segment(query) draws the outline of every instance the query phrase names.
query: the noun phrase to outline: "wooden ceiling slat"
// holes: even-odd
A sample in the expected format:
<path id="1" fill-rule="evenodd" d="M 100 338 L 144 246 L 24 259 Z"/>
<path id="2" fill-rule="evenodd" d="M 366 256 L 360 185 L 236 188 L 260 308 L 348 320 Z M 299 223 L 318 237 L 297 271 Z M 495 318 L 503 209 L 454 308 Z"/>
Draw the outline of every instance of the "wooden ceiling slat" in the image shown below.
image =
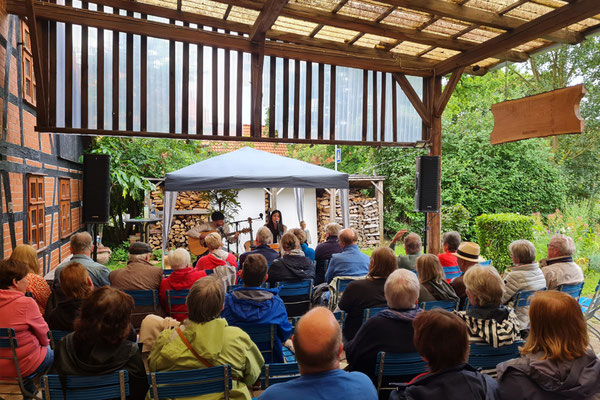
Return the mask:
<path id="1" fill-rule="evenodd" d="M 282 9 L 288 2 L 288 0 L 267 0 L 262 9 L 251 30 L 249 37 L 252 42 L 264 41 L 266 36 L 266 32 L 270 29 L 278 17 Z"/>

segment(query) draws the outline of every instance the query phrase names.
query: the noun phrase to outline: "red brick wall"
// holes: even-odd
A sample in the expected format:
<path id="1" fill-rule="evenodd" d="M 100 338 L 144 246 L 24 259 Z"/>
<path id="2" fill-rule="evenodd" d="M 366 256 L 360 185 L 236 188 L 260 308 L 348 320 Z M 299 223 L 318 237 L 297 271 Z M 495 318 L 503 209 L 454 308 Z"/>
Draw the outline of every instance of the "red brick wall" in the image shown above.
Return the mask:
<path id="1" fill-rule="evenodd" d="M 26 226 L 29 222 L 27 215 L 27 189 L 26 184 L 28 174 L 44 175 L 45 225 L 45 247 L 39 250 L 38 255 L 46 272 L 55 267 L 70 254 L 68 241 L 70 236 L 60 237 L 59 195 L 59 178 L 70 178 L 71 190 L 71 222 L 70 231 L 75 232 L 82 229 L 81 218 L 81 191 L 82 165 L 59 158 L 57 151 L 58 147 L 56 135 L 49 133 L 39 133 L 34 130 L 36 122 L 34 107 L 24 102 L 20 81 L 21 47 L 16 45 L 20 40 L 20 20 L 14 16 L 6 15 L 0 8 L 0 192 L 2 196 L 0 207 L 0 258 L 9 258 L 14 246 L 28 242 Z"/>

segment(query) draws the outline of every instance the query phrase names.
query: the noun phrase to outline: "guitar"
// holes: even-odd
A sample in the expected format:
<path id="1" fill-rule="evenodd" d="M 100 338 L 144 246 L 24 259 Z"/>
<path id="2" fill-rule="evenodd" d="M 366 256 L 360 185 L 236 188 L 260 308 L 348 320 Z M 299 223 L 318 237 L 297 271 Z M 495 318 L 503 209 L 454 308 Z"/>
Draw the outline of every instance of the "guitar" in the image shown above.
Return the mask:
<path id="1" fill-rule="evenodd" d="M 217 230 L 212 230 L 210 231 L 202 232 L 203 237 L 199 238 L 188 237 L 188 246 L 191 253 L 197 256 L 202 255 L 209 251 L 208 246 L 207 248 L 204 240 L 205 236 L 212 232 L 216 232 L 220 234 Z M 224 235 L 225 237 L 234 236 L 237 232 L 242 233 L 248 233 L 250 230 L 250 228 L 244 228 L 244 229 Z"/>

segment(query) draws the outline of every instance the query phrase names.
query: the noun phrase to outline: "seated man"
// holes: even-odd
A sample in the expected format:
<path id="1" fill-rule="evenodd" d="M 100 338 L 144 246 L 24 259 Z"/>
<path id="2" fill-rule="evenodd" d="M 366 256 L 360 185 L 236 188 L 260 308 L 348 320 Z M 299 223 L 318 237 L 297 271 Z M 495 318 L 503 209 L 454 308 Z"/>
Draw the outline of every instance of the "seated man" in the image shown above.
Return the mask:
<path id="1" fill-rule="evenodd" d="M 307 258 L 308 257 L 311 261 L 315 262 L 315 250 L 309 247 L 306 241 L 306 234 L 303 229 L 297 228 L 295 228 L 290 231 L 295 234 L 298 239 L 300 243 L 301 248 Z"/>
<path id="2" fill-rule="evenodd" d="M 461 300 L 461 309 L 466 297 L 465 287 L 463 277 L 467 270 L 478 263 L 486 260 L 480 256 L 480 249 L 479 245 L 473 242 L 463 242 L 459 246 L 456 253 L 458 265 L 463 275 L 453 279 L 450 283 Z"/>
<path id="3" fill-rule="evenodd" d="M 256 237 L 254 241 L 256 245 L 253 250 L 241 254 L 239 258 L 239 262 L 240 268 L 243 268 L 244 261 L 248 255 L 253 254 L 260 254 L 264 256 L 267 261 L 267 264 L 270 266 L 275 259 L 279 257 L 279 253 L 273 249 L 268 246 L 273 243 L 273 236 L 271 232 L 267 227 L 263 226 L 258 229 L 256 233 Z"/>
<path id="4" fill-rule="evenodd" d="M 343 349 L 340 327 L 332 313 L 324 307 L 317 307 L 306 313 L 299 321 L 293 337 L 294 348 L 301 375 L 299 378 L 270 386 L 258 398 L 263 400 L 300 399 L 323 400 L 335 399 L 356 400 L 377 400 L 377 394 L 374 386 L 365 375 L 357 372 L 346 372 L 340 368 L 339 362 Z"/>
<path id="5" fill-rule="evenodd" d="M 561 234 L 557 234 L 552 237 L 548 245 L 547 254 L 547 259 L 539 261 L 542 267 L 542 271 L 545 277 L 547 289 L 552 290 L 556 289 L 559 285 L 569 284 L 575 284 L 583 282 L 584 278 L 582 270 L 573 260 L 573 256 L 576 250 L 574 242 L 571 237 Z"/>
<path id="6" fill-rule="evenodd" d="M 369 271 L 370 257 L 361 252 L 357 245 L 358 237 L 355 231 L 351 228 L 346 228 L 340 232 L 338 240 L 342 249 L 342 253 L 332 255 L 325 277 L 325 281 L 329 284 L 335 276 L 360 276 L 367 275 Z"/>
<path id="7" fill-rule="evenodd" d="M 338 235 L 342 228 L 338 223 L 330 223 L 325 226 L 325 232 L 326 238 L 325 242 L 318 244 L 315 250 L 316 272 L 315 285 L 317 285 L 324 282 L 325 276 L 325 265 L 326 261 L 330 260 L 333 254 L 341 253 L 342 249 L 338 241 Z"/>
<path id="8" fill-rule="evenodd" d="M 411 271 L 404 269 L 398 269 L 387 278 L 384 288 L 384 292 L 388 308 L 365 322 L 358 331 L 353 340 L 346 344 L 346 356 L 351 370 L 363 372 L 374 380 L 377 355 L 380 351 L 399 353 L 415 352 L 413 341 L 413 331 L 412 320 L 422 311 L 416 304 L 419 295 L 420 285 L 416 275 Z M 391 382 L 401 382 L 412 378 L 412 376 L 400 376 L 394 378 Z"/>
<path id="9" fill-rule="evenodd" d="M 406 255 L 402 255 L 398 256 L 398 268 L 402 268 L 411 270 L 415 270 L 416 260 L 421 254 L 421 250 L 422 244 L 421 239 L 419 235 L 415 233 L 409 233 L 404 239 L 404 246 Z M 397 232 L 390 244 L 390 248 L 395 250 L 395 246 L 397 242 L 408 230 L 402 230 Z"/>
<path id="10" fill-rule="evenodd" d="M 443 253 L 437 255 L 439 259 L 445 274 L 452 273 L 460 273 L 460 270 L 458 266 L 458 261 L 455 253 L 456 253 L 461 242 L 461 237 L 459 233 L 454 231 L 444 233 L 442 237 Z M 449 283 L 452 279 L 445 279 Z"/>
<path id="11" fill-rule="evenodd" d="M 225 307 L 221 313 L 221 317 L 226 319 L 229 325 L 238 326 L 249 324 L 256 325 L 277 325 L 277 335 L 275 339 L 275 346 L 272 360 L 264 360 L 268 363 L 273 362 L 279 363 L 283 362 L 282 343 L 289 338 L 293 330 L 288 318 L 285 306 L 281 298 L 277 294 L 279 289 L 264 289 L 260 287 L 265 281 L 267 276 L 267 262 L 263 255 L 257 254 L 250 254 L 245 260 L 242 272 L 244 287 L 234 289 L 225 296 Z"/>
<path id="12" fill-rule="evenodd" d="M 195 269 L 191 266 L 191 258 L 189 252 L 184 249 L 180 248 L 168 253 L 168 261 L 173 271 L 167 278 L 163 278 L 160 285 L 159 298 L 161 304 L 166 313 L 179 321 L 183 321 L 188 317 L 186 304 L 173 305 L 171 309 L 167 308 L 166 290 L 179 290 L 190 289 L 195 282 L 200 279 L 207 276 L 206 272 Z"/>

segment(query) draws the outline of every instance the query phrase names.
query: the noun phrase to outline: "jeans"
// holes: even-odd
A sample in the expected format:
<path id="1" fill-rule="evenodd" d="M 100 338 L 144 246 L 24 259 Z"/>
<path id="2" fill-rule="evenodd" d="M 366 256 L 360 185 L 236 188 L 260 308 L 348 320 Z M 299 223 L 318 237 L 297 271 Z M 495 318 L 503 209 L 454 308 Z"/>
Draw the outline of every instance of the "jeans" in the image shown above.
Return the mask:
<path id="1" fill-rule="evenodd" d="M 32 374 L 28 376 L 23 378 L 23 383 L 26 390 L 31 394 L 35 394 L 37 390 L 35 386 L 34 380 L 35 376 L 45 372 L 52 366 L 54 359 L 54 351 L 47 345 L 47 353 L 43 361 L 38 367 Z"/>

